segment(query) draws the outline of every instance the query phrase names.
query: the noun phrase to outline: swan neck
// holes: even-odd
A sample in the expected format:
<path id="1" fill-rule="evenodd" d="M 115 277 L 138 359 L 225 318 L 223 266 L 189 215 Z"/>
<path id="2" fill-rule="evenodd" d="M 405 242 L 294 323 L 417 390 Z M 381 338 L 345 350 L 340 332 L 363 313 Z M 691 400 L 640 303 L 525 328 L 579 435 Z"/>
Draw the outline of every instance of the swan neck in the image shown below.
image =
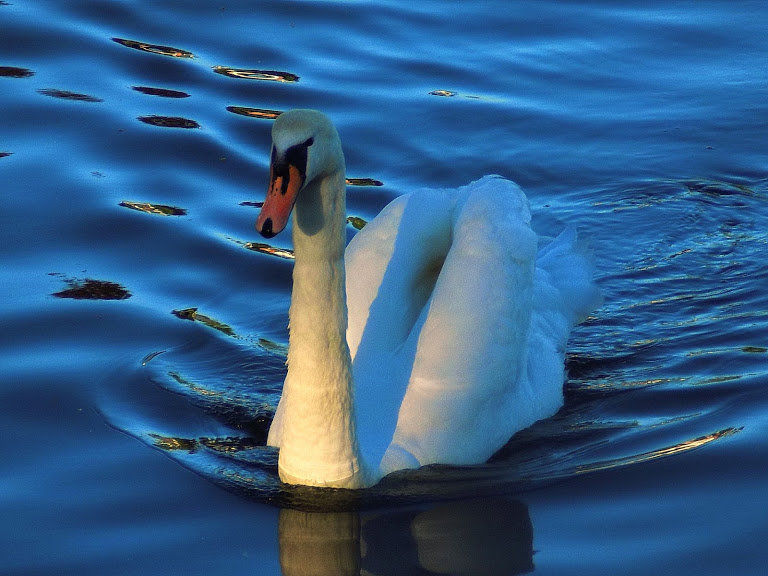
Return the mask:
<path id="1" fill-rule="evenodd" d="M 345 224 L 344 174 L 343 170 L 328 177 L 308 183 L 295 207 L 293 233 L 295 256 L 292 299 L 290 311 L 288 369 L 281 402 L 286 402 L 279 463 L 281 478 L 295 483 L 356 488 L 364 485 L 364 472 L 356 438 L 352 375 L 349 349 L 346 341 L 347 317 L 344 262 Z M 312 210 L 314 214 L 305 214 L 303 210 Z"/>
<path id="2" fill-rule="evenodd" d="M 343 261 L 346 242 L 346 223 L 345 180 L 343 161 L 341 167 L 329 175 L 308 182 L 297 198 L 293 214 L 293 241 L 297 264 L 304 264 L 319 261 Z"/>

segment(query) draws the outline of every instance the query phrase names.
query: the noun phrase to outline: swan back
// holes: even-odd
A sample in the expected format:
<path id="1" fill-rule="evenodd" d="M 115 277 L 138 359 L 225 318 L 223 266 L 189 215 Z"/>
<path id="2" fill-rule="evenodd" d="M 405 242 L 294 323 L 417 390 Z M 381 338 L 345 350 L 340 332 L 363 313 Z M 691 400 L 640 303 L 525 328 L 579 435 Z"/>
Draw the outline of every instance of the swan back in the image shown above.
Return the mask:
<path id="1" fill-rule="evenodd" d="M 516 184 L 493 176 L 458 189 L 422 191 L 396 199 L 350 243 L 346 254 L 349 321 L 347 336 L 353 356 L 358 410 L 358 434 L 362 453 L 381 455 L 383 472 L 436 462 L 460 464 L 483 461 L 508 440 L 520 420 L 513 415 L 516 401 L 524 414 L 526 397 L 533 395 L 517 386 L 525 379 L 528 338 L 533 308 L 534 278 L 537 239 L 530 227 L 530 214 L 526 198 Z M 563 398 L 559 387 L 552 396 Z"/>

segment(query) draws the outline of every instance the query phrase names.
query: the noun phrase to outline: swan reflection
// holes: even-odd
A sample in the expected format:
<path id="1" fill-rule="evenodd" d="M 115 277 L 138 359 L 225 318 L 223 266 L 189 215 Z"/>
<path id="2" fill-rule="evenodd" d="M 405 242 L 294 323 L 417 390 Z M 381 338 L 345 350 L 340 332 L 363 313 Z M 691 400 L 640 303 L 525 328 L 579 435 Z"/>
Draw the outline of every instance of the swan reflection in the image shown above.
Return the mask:
<path id="1" fill-rule="evenodd" d="M 407 574 L 502 575 L 522 574 L 533 570 L 533 530 L 527 506 L 519 501 L 500 497 L 438 504 L 428 507 L 384 511 L 321 513 L 283 509 L 280 513 L 278 526 L 281 568 L 285 576 L 403 575 Z"/>

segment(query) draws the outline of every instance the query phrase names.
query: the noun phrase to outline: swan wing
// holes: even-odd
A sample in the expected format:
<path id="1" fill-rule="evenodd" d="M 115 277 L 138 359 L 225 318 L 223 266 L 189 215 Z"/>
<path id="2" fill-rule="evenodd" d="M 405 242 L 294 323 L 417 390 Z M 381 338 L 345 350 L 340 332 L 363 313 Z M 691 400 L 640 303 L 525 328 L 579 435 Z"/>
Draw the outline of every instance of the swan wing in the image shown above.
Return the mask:
<path id="1" fill-rule="evenodd" d="M 377 467 L 394 434 L 401 405 L 407 388 L 415 354 L 419 327 L 423 322 L 425 308 L 450 245 L 452 214 L 456 198 L 442 191 L 425 190 L 399 197 L 393 201 L 355 236 L 347 248 L 345 255 L 348 320 L 347 338 L 353 362 L 357 434 L 361 452 L 372 467 Z"/>
<path id="2" fill-rule="evenodd" d="M 589 312 L 597 301 L 589 256 L 569 229 L 537 254 L 538 239 L 530 226 L 530 212 L 525 194 L 515 183 L 491 175 L 456 190 L 424 190 L 396 199 L 352 240 L 346 253 L 349 320 L 348 339 L 354 359 L 356 421 L 361 451 L 370 466 L 379 466 L 379 475 L 432 463 L 467 464 L 484 462 L 516 432 L 554 413 L 562 406 L 565 344 L 572 326 Z"/>
<path id="3" fill-rule="evenodd" d="M 396 469 L 433 463 L 466 464 L 484 461 L 503 445 L 515 430 L 530 424 L 528 399 L 533 391 L 524 388 L 528 344 L 533 303 L 537 239 L 530 227 L 530 215 L 527 200 L 517 184 L 497 177 L 486 177 L 454 192 L 455 205 L 450 223 L 450 246 L 423 313 L 423 325 L 416 327 L 418 341 L 406 392 L 399 413 L 396 431 L 381 465 L 386 473 Z"/>

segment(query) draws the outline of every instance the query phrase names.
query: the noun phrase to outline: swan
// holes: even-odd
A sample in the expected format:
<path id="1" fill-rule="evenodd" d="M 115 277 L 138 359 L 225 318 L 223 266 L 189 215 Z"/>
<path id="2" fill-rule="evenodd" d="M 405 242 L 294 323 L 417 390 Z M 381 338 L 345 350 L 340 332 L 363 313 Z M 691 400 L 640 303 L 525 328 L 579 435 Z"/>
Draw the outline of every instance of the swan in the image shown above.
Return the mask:
<path id="1" fill-rule="evenodd" d="M 592 278 L 591 258 L 570 229 L 539 251 L 526 196 L 515 183 L 492 175 L 455 190 L 423 190 L 396 198 L 352 239 L 346 249 L 345 162 L 339 137 L 330 120 L 319 111 L 298 109 L 282 113 L 273 124 L 269 187 L 255 227 L 267 239 L 284 230 L 292 213 L 294 263 L 286 379 L 267 442 L 279 448 L 278 471 L 282 483 L 354 489 L 370 487 L 391 472 L 433 464 L 463 465 L 483 463 L 507 442 L 514 433 L 556 412 L 563 404 L 564 354 L 569 331 L 597 304 L 599 295 Z"/>

